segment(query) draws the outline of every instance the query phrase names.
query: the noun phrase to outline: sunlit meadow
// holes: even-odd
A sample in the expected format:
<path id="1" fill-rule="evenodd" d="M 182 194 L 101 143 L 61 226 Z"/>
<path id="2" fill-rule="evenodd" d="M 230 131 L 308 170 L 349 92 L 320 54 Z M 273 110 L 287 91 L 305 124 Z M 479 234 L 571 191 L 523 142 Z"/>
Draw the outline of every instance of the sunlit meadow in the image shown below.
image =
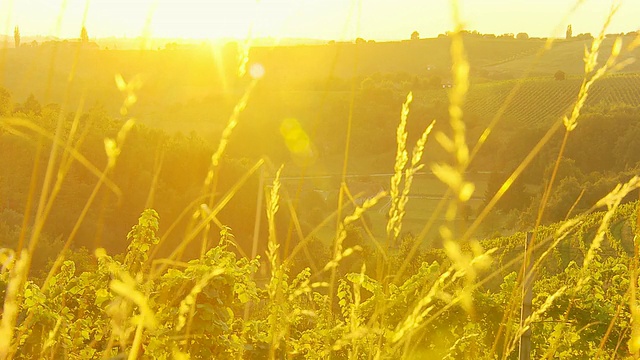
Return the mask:
<path id="1" fill-rule="evenodd" d="M 544 358 L 585 359 L 640 358 L 640 303 L 638 299 L 640 163 L 640 55 L 636 3 L 579 1 L 541 2 L 533 9 L 523 2 L 434 2 L 290 1 L 95 2 L 2 2 L 0 65 L 0 314 L 0 359 L 515 359 Z"/>

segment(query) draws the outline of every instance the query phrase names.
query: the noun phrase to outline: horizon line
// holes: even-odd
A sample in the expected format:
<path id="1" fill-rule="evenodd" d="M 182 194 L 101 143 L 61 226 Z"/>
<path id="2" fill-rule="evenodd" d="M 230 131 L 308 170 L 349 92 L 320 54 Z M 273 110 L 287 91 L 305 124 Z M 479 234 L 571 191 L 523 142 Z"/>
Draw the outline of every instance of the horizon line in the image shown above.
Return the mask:
<path id="1" fill-rule="evenodd" d="M 359 37 L 343 39 L 335 39 L 308 37 L 280 37 L 264 36 L 251 38 L 252 41 L 261 40 L 281 41 L 294 40 L 298 40 L 324 42 L 333 42 L 337 43 L 346 42 L 353 42 L 359 39 L 367 41 L 384 42 L 395 42 L 437 39 L 443 37 L 448 37 L 448 31 L 434 36 L 420 37 L 416 40 L 409 37 L 401 38 L 367 38 Z M 247 37 L 214 37 L 210 38 L 206 37 L 148 37 L 140 35 L 134 37 L 113 35 L 104 37 L 94 37 L 89 39 L 90 41 L 109 40 L 139 40 L 143 39 L 152 40 L 165 40 L 195 42 L 210 42 L 233 41 L 246 41 Z M 61 37 L 53 35 L 44 35 L 39 34 L 35 35 L 21 35 L 21 39 L 34 38 L 40 38 L 63 41 L 68 40 L 79 40 L 81 37 Z M 504 37 L 504 35 L 513 35 L 514 37 L 521 33 L 506 33 L 502 34 L 478 33 L 473 35 L 479 37 L 484 37 L 500 39 L 512 39 L 509 37 Z M 559 36 L 555 37 L 549 36 L 538 37 L 527 34 L 530 39 L 547 39 L 551 38 L 559 40 L 565 39 L 565 37 Z M 624 36 L 632 34 L 638 34 L 639 30 L 634 30 L 627 32 L 609 33 L 605 35 L 620 35 Z M 0 34 L 0 37 L 13 38 L 13 34 Z M 589 33 L 583 33 L 572 37 L 575 38 Z"/>

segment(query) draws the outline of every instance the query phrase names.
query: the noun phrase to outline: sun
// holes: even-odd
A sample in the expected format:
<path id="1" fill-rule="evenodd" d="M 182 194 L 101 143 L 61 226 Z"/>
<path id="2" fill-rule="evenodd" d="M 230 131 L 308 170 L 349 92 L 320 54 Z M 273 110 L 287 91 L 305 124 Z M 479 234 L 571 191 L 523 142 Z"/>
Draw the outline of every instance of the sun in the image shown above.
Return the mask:
<path id="1" fill-rule="evenodd" d="M 87 28 L 90 38 L 124 37 L 129 38 L 149 35 L 155 38 L 226 39 L 230 38 L 241 39 L 251 37 L 335 39 L 354 38 L 361 35 L 355 33 L 355 16 L 353 0 L 32 0 L 0 2 L 0 13 L 7 16 L 0 16 L 0 34 L 11 34 L 15 26 L 20 26 L 21 33 L 26 36 L 48 35 L 63 38 L 77 38 L 83 25 Z M 383 21 L 378 17 L 374 20 L 376 30 Z"/>
<path id="2" fill-rule="evenodd" d="M 246 38 L 251 32 L 251 36 L 272 37 L 280 37 L 288 21 L 299 6 L 300 1 L 291 0 L 269 1 L 241 0 L 187 0 L 185 1 L 158 1 L 152 14 L 152 31 L 155 37 L 172 37 L 202 39 L 233 38 Z"/>

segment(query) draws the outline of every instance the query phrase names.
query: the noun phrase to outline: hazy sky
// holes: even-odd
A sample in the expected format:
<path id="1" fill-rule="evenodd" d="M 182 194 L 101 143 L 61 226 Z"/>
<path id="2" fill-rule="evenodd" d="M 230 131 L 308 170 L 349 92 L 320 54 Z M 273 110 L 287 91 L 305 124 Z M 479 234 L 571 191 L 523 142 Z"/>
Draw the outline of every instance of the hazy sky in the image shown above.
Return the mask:
<path id="1" fill-rule="evenodd" d="M 359 36 L 368 39 L 407 39 L 415 29 L 424 37 L 432 37 L 451 29 L 450 1 L 443 0 L 261 0 L 155 0 L 0 0 L 0 33 L 12 34 L 14 26 L 19 25 L 22 35 L 53 35 L 67 38 L 78 37 L 86 7 L 87 9 L 86 26 L 90 37 L 126 36 L 131 37 L 140 36 L 151 13 L 151 34 L 156 37 L 193 37 L 200 38 L 245 37 L 252 23 L 254 36 L 292 37 L 332 39 L 352 39 Z M 461 0 L 463 18 L 467 29 L 496 34 L 526 32 L 533 36 L 563 36 L 567 24 L 572 23 L 574 34 L 585 32 L 598 33 L 611 4 L 611 0 L 585 0 L 581 8 L 566 21 L 562 21 L 577 0 Z M 626 0 L 608 32 L 628 32 L 640 29 L 640 0 Z"/>

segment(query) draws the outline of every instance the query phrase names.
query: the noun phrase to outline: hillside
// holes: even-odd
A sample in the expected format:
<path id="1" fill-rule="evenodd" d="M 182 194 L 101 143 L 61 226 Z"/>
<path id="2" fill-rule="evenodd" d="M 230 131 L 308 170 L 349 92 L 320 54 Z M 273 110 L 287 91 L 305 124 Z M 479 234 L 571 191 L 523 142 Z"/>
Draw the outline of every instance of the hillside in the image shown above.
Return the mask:
<path id="1" fill-rule="evenodd" d="M 84 95 L 87 107 L 100 105 L 111 115 L 117 115 L 122 99 L 114 84 L 114 75 L 120 72 L 126 80 L 139 75 L 144 86 L 137 92 L 138 102 L 130 113 L 145 123 L 172 131 L 179 130 L 186 132 L 193 130 L 217 131 L 225 121 L 242 87 L 233 77 L 237 59 L 238 44 L 230 43 L 223 47 L 195 47 L 179 50 L 139 51 L 81 49 L 65 44 L 3 50 L 0 85 L 13 93 L 13 101 L 20 103 L 32 93 L 40 103 L 66 103 L 69 109 L 75 109 Z M 444 37 L 411 41 L 352 44 L 348 43 L 251 48 L 250 63 L 261 63 L 267 69 L 263 84 L 267 91 L 290 105 L 318 104 L 327 92 L 340 92 L 340 97 L 351 89 L 351 78 L 383 77 L 393 82 L 397 92 L 421 91 L 408 82 L 419 80 L 436 86 L 422 90 L 427 101 L 446 101 L 447 93 L 436 85 L 441 81 L 447 82 L 450 64 L 449 53 L 450 39 Z M 533 125 L 560 116 L 575 97 L 579 85 L 585 41 L 575 40 L 570 41 L 560 40 L 537 61 L 536 55 L 545 43 L 541 39 L 519 40 L 467 36 L 464 40 L 470 63 L 473 86 L 468 97 L 468 112 L 483 119 L 491 118 L 502 105 L 507 96 L 517 84 L 516 80 L 491 81 L 490 79 L 511 79 L 519 77 L 532 63 L 538 61 L 531 73 L 541 78 L 526 79 L 514 102 L 506 111 L 505 117 L 520 124 Z M 614 102 L 638 106 L 638 76 L 632 74 L 605 79 L 594 88 L 590 104 Z M 563 82 L 552 81 L 552 76 L 558 70 L 563 70 L 570 76 Z M 640 63 L 625 68 L 626 73 L 640 70 Z M 614 41 L 607 38 L 604 47 L 606 55 Z M 273 96 L 269 95 L 264 102 L 272 103 Z M 72 79 L 68 76 L 74 67 L 76 71 Z"/>
<path id="2" fill-rule="evenodd" d="M 505 104 L 508 97 L 514 90 L 518 90 L 510 104 L 506 107 L 503 118 L 511 126 L 523 126 L 535 128 L 548 126 L 550 121 L 556 120 L 565 114 L 576 98 L 582 82 L 582 77 L 572 76 L 563 81 L 557 81 L 550 77 L 500 81 L 472 84 L 466 99 L 465 110 L 468 116 L 475 118 L 478 126 L 485 126 Z M 619 73 L 604 78 L 595 83 L 591 90 L 585 107 L 586 111 L 598 109 L 606 111 L 612 107 L 621 106 L 640 107 L 640 73 Z M 417 92 L 417 96 L 426 105 L 436 103 L 443 103 L 447 101 L 447 91 L 442 89 L 432 89 Z"/>
<path id="3" fill-rule="evenodd" d="M 540 57 L 535 53 L 531 53 L 502 62 L 484 67 L 487 72 L 491 73 L 495 76 L 499 74 L 516 78 L 521 77 L 525 75 L 525 71 L 529 70 L 528 76 L 552 76 L 556 71 L 560 70 L 569 75 L 582 75 L 584 72 L 584 49 L 591 46 L 591 40 L 583 40 L 574 39 L 570 40 L 557 40 L 553 45 L 551 49 L 545 52 Z M 599 57 L 600 64 L 610 55 L 614 41 L 614 37 L 609 37 L 604 40 Z M 636 72 L 640 71 L 640 64 L 636 62 L 624 68 L 622 72 Z M 635 49 L 632 53 L 624 54 L 622 59 L 637 58 L 640 54 L 640 49 Z M 635 38 L 626 35 L 623 39 L 623 44 L 628 44 Z"/>
<path id="4" fill-rule="evenodd" d="M 470 114 L 485 119 L 491 119 L 505 103 L 506 99 L 516 86 L 521 85 L 512 102 L 505 110 L 504 117 L 511 126 L 545 127 L 552 121 L 564 115 L 569 107 L 573 105 L 581 85 L 582 79 L 575 76 L 564 81 L 556 81 L 552 77 L 479 84 L 471 88 L 468 96 L 466 108 Z M 601 107 L 606 108 L 621 105 L 636 107 L 640 106 L 640 74 L 632 73 L 609 76 L 600 80 L 591 89 L 585 110 Z"/>
<path id="5" fill-rule="evenodd" d="M 140 51 L 128 50 L 105 50 L 78 48 L 68 43 L 60 43 L 56 46 L 50 45 L 0 50 L 0 85 L 12 93 L 16 102 L 22 102 L 32 93 L 40 103 L 66 103 L 70 109 L 75 109 L 84 94 L 88 107 L 99 103 L 112 115 L 117 115 L 122 99 L 114 84 L 114 75 L 120 73 L 127 80 L 139 74 L 145 84 L 138 93 L 139 101 L 132 114 L 149 124 L 159 117 L 196 121 L 227 118 L 222 108 L 233 106 L 227 101 L 234 98 L 239 88 L 234 78 L 239 44 L 230 43 L 223 47 L 196 47 L 179 50 Z M 376 74 L 402 73 L 414 76 L 437 76 L 444 79 L 448 77 L 450 64 L 449 53 L 450 38 L 437 38 L 412 41 L 355 44 L 349 43 L 251 48 L 250 63 L 261 63 L 266 69 L 265 82 L 282 90 L 327 90 L 328 79 L 340 79 L 342 91 L 350 89 L 348 79 Z M 465 41 L 470 61 L 474 69 L 536 52 L 543 44 L 542 40 L 525 41 L 468 37 Z M 196 118 L 192 108 L 202 102 L 206 103 Z M 75 69 L 74 77 L 68 76 Z"/>
<path id="6" fill-rule="evenodd" d="M 431 71 L 447 77 L 451 65 L 450 54 L 450 39 L 446 37 L 396 42 L 369 42 L 358 45 L 347 43 L 337 43 L 320 46 L 305 46 L 270 48 L 255 48 L 251 54 L 253 61 L 264 63 L 268 73 L 283 79 L 311 80 L 328 76 L 347 78 L 354 76 L 365 76 L 377 73 L 406 73 L 414 75 L 428 75 Z M 487 38 L 469 36 L 464 39 L 468 57 L 472 67 L 477 69 L 485 66 L 534 53 L 544 45 L 544 40 L 534 39 L 524 41 L 511 39 Z"/>

